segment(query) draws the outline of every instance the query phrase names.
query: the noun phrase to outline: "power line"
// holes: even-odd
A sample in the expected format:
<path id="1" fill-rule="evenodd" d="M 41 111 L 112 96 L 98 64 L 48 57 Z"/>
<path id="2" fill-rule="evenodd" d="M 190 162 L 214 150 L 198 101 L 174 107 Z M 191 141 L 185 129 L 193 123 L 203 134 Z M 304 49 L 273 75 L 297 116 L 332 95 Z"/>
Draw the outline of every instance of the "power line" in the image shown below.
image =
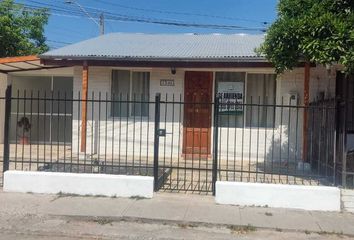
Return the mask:
<path id="1" fill-rule="evenodd" d="M 133 16 L 113 13 L 105 10 L 104 13 L 107 20 L 123 21 L 128 22 L 150 23 L 151 24 L 167 25 L 181 27 L 189 27 L 202 28 L 224 30 L 231 30 L 254 31 L 259 31 L 264 32 L 266 28 L 252 27 L 247 27 L 235 25 L 211 24 L 198 23 L 194 23 L 179 21 L 174 21 L 163 19 L 152 18 Z M 31 9 L 36 10 L 41 7 L 45 7 L 57 12 L 75 16 L 86 17 L 82 13 L 71 9 L 65 8 L 60 7 L 52 4 L 41 3 L 33 0 L 28 0 L 28 1 L 38 5 L 25 4 L 25 6 Z M 90 13 L 96 17 L 98 17 L 99 13 L 102 12 L 102 9 L 91 8 Z"/>
<path id="2" fill-rule="evenodd" d="M 102 0 L 95 0 L 97 1 L 106 4 L 119 7 L 122 8 L 140 11 L 148 12 L 152 12 L 166 14 L 180 15 L 189 16 L 195 16 L 212 18 L 229 20 L 240 21 L 251 22 L 255 23 L 268 24 L 268 21 L 261 21 L 248 19 L 231 17 L 225 16 L 214 15 L 206 14 L 194 13 L 186 12 L 168 11 L 166 10 L 150 9 L 133 7 L 120 4 L 116 3 L 114 3 Z"/>
<path id="3" fill-rule="evenodd" d="M 172 23 L 170 25 L 179 26 L 186 26 L 190 25 L 190 27 L 201 27 L 205 26 L 207 28 L 218 28 L 232 30 L 237 29 L 254 31 L 261 30 L 261 28 L 251 27 L 246 27 L 234 25 L 210 24 L 190 23 L 188 23 L 176 20 L 170 20 L 148 17 L 150 18 L 143 17 L 126 15 L 113 13 L 108 11 L 105 9 L 86 7 L 87 9 L 91 9 L 96 12 L 103 13 L 107 15 L 119 16 L 123 18 L 127 18 L 127 20 L 143 22 L 145 21 L 151 23 L 164 24 L 169 25 L 168 23 Z"/>
<path id="4" fill-rule="evenodd" d="M 184 27 L 209 28 L 225 30 L 233 30 L 256 31 L 265 31 L 261 28 L 256 28 L 244 27 L 232 25 L 205 24 L 193 23 L 189 23 L 177 21 L 171 21 L 163 19 L 148 18 L 118 14 L 113 13 L 106 10 L 89 7 L 86 8 L 92 9 L 91 14 L 95 14 L 97 16 L 100 12 L 104 11 L 104 14 L 110 16 L 106 18 L 112 20 L 133 22 L 150 23 L 154 24 L 167 25 L 179 26 Z M 42 6 L 37 6 L 33 6 L 27 4 L 27 6 L 34 7 L 39 7 L 44 6 L 49 7 L 53 10 L 67 13 L 72 14 L 78 16 L 82 16 L 82 13 L 78 13 L 70 9 L 62 8 L 55 5 L 50 4 L 42 3 L 32 0 L 27 0 L 30 2 L 41 5 Z"/>
<path id="5" fill-rule="evenodd" d="M 45 41 L 58 44 L 62 44 L 67 45 L 72 44 L 74 43 L 68 42 L 66 42 L 54 40 L 48 40 L 48 39 Z"/>

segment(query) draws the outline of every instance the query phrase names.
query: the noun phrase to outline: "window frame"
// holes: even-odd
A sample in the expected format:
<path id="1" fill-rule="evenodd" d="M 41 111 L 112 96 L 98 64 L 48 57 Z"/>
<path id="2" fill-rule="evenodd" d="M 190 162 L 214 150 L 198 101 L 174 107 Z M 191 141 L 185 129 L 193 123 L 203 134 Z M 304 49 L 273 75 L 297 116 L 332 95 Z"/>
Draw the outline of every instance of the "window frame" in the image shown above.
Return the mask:
<path id="1" fill-rule="evenodd" d="M 274 107 L 273 116 L 273 125 L 269 127 L 265 126 L 250 126 L 253 124 L 247 125 L 247 110 L 248 112 L 247 108 L 250 106 L 247 106 L 248 102 L 247 100 L 248 98 L 248 75 L 250 74 L 254 74 L 254 75 L 258 74 L 265 75 L 275 75 L 274 94 L 274 98 L 277 99 L 277 88 L 278 90 L 277 81 L 277 76 L 275 73 L 263 72 L 246 72 L 245 83 L 245 93 L 244 104 L 247 104 L 245 105 L 244 124 L 244 128 L 247 129 L 255 129 L 253 128 L 262 129 L 271 129 L 275 128 L 276 122 L 276 107 Z M 276 101 L 272 104 L 275 106 L 277 104 Z"/>
<path id="2" fill-rule="evenodd" d="M 271 75 L 275 75 L 274 98 L 277 99 L 278 80 L 277 75 L 273 72 L 261 72 L 253 71 L 255 72 L 243 71 L 215 71 L 214 74 L 214 94 L 216 95 L 218 91 L 218 86 L 216 77 L 216 73 L 232 72 L 233 73 L 245 73 L 244 84 L 244 99 L 243 104 L 245 104 L 244 106 L 243 121 L 242 128 L 247 129 L 255 129 L 253 128 L 265 129 L 265 130 L 274 128 L 276 124 L 276 109 L 274 109 L 273 117 L 274 121 L 272 126 L 269 127 L 265 126 L 257 126 L 253 127 L 247 125 L 247 108 L 250 106 L 247 106 L 248 102 L 247 100 L 248 94 L 248 75 L 251 74 Z M 273 104 L 276 105 L 276 102 Z M 237 128 L 239 127 L 234 127 Z"/>
<path id="3" fill-rule="evenodd" d="M 133 74 L 134 72 L 141 73 L 149 73 L 149 79 L 148 89 L 149 95 L 150 97 L 151 81 L 151 70 L 143 69 L 111 69 L 110 86 L 111 98 L 113 94 L 112 89 L 113 91 L 113 72 L 116 71 L 128 71 L 129 73 L 129 97 L 128 101 L 134 101 L 132 94 L 133 88 Z M 135 103 L 129 103 L 128 107 L 129 111 L 129 115 L 127 116 L 113 116 L 112 105 L 109 107 L 110 111 L 110 115 L 109 113 L 110 118 L 124 118 L 133 119 L 138 117 L 144 119 L 148 119 L 150 114 L 146 115 L 148 116 L 138 115 L 134 115 L 132 109 L 133 109 L 131 105 Z M 148 103 L 148 108 L 150 107 Z M 150 99 L 147 100 L 150 101 Z"/>

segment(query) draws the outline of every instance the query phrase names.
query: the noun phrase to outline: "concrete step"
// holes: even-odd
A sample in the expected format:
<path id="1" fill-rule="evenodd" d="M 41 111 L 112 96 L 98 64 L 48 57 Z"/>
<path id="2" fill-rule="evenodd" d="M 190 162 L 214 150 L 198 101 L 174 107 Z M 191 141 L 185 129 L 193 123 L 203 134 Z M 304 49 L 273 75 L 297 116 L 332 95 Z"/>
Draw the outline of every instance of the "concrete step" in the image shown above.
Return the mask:
<path id="1" fill-rule="evenodd" d="M 342 189 L 341 192 L 343 196 L 350 196 L 354 197 L 354 190 L 348 189 Z"/>
<path id="2" fill-rule="evenodd" d="M 350 212 L 354 212 L 354 190 L 346 189 L 342 189 L 341 192 L 341 202 L 342 200 L 344 210 Z"/>

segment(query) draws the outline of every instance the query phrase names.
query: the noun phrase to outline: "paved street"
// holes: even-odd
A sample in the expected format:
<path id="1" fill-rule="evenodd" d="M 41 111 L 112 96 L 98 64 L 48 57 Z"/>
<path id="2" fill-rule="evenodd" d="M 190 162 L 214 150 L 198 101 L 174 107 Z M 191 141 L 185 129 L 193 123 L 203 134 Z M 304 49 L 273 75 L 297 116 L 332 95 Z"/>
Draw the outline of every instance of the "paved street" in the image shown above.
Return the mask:
<path id="1" fill-rule="evenodd" d="M 53 195 L 6 193 L 0 191 L 0 239 L 119 239 L 273 239 L 351 239 L 354 235 L 354 214 L 346 213 L 320 212 L 313 212 L 283 209 L 229 206 L 215 204 L 213 197 L 190 194 L 157 193 L 153 199 L 127 198 L 108 198 L 91 196 Z"/>
<path id="2" fill-rule="evenodd" d="M 202 240 L 209 239 L 218 240 L 237 239 L 242 240 L 251 239 L 280 240 L 287 239 L 298 240 L 302 239 L 321 240 L 350 239 L 352 238 L 340 235 L 326 234 L 290 232 L 285 232 L 278 230 L 270 230 L 254 229 L 251 227 L 210 227 L 185 224 L 166 224 L 149 222 L 133 221 L 115 221 L 97 218 L 79 218 L 52 216 L 28 215 L 19 218 L 19 216 L 11 217 L 10 216 L 2 217 L 0 229 L 1 233 L 0 239 L 12 240 L 23 239 L 29 240 L 46 239 L 54 240 L 89 239 L 115 239 L 158 240 L 167 239 L 174 240 L 185 239 Z"/>

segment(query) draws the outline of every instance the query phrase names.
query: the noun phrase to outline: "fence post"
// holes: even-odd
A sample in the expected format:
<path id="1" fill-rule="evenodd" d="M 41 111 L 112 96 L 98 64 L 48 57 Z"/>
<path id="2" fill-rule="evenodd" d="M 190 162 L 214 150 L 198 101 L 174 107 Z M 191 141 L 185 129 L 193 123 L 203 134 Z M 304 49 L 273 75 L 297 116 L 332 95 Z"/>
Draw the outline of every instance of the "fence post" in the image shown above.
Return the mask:
<path id="1" fill-rule="evenodd" d="M 347 182 L 347 118 L 346 120 L 348 107 L 347 103 L 348 99 L 345 99 L 343 103 L 343 117 L 341 123 L 340 122 L 342 129 L 342 185 L 345 189 L 346 188 Z"/>
<path id="2" fill-rule="evenodd" d="M 339 141 L 338 137 L 339 135 L 339 131 L 340 127 L 339 126 L 340 106 L 340 102 L 336 97 L 335 99 L 335 108 L 334 127 L 333 146 L 333 180 L 332 180 L 334 185 L 337 186 L 337 159 L 339 150 L 338 147 Z"/>
<path id="3" fill-rule="evenodd" d="M 220 105 L 219 97 L 215 97 L 214 106 L 214 118 L 213 145 L 213 158 L 212 181 L 212 190 L 214 197 L 216 193 L 217 169 L 218 159 L 218 141 L 219 137 L 218 137 L 219 117 L 219 103 Z"/>
<path id="4" fill-rule="evenodd" d="M 159 138 L 160 118 L 160 112 L 161 94 L 159 93 L 157 93 L 155 97 L 155 111 L 154 138 L 154 170 L 153 168 L 154 174 L 154 191 L 158 191 L 159 186 L 158 181 L 158 176 L 159 166 L 158 162 L 159 158 Z"/>
<path id="5" fill-rule="evenodd" d="M 4 129 L 4 140 L 3 163 L 3 172 L 9 170 L 9 131 L 10 125 L 11 105 L 11 99 L 12 89 L 12 85 L 8 85 L 6 89 L 5 96 L 5 110 Z"/>

